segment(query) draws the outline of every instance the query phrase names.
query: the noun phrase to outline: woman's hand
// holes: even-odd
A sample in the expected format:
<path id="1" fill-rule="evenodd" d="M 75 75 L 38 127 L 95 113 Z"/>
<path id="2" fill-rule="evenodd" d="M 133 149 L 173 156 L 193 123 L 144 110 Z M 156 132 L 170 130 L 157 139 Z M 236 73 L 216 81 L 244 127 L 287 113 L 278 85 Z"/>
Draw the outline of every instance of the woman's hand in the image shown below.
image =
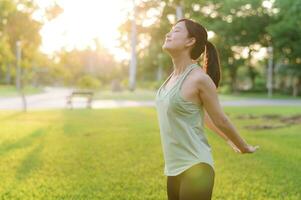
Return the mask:
<path id="1" fill-rule="evenodd" d="M 258 145 L 254 146 L 250 145 L 247 145 L 246 148 L 245 148 L 242 150 L 240 150 L 242 154 L 243 153 L 253 153 L 260 147 Z"/>
<path id="2" fill-rule="evenodd" d="M 227 143 L 232 147 L 234 151 L 238 153 L 243 153 L 241 154 L 246 153 L 254 153 L 259 147 L 258 145 L 254 146 L 250 145 L 247 145 L 246 148 L 245 146 L 243 150 L 241 150 L 234 145 L 230 140 L 227 140 Z"/>

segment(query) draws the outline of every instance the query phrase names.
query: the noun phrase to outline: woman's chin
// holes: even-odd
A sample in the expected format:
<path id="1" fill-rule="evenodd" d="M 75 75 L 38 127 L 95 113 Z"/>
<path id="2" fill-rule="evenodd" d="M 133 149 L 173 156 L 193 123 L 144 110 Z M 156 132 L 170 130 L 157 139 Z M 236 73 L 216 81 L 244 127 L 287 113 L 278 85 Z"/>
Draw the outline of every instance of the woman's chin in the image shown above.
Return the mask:
<path id="1" fill-rule="evenodd" d="M 167 44 L 163 44 L 162 47 L 163 50 L 168 51 L 172 49 L 173 48 L 170 48 Z"/>

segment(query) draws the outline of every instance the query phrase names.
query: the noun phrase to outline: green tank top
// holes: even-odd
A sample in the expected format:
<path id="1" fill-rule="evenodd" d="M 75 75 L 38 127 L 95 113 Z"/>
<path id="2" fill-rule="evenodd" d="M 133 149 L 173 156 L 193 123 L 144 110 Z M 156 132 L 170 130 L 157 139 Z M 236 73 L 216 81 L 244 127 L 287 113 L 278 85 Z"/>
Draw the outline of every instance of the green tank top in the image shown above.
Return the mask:
<path id="1" fill-rule="evenodd" d="M 167 176 L 175 176 L 181 173 L 193 165 L 202 162 L 209 164 L 214 170 L 214 163 L 211 151 L 211 144 L 210 146 L 204 132 L 203 120 L 204 114 L 203 107 L 194 103 L 184 99 L 180 92 L 181 87 L 183 82 L 189 73 L 193 68 L 200 67 L 198 64 L 193 64 L 188 66 L 175 82 L 169 89 L 165 89 L 165 85 L 171 77 L 173 73 L 165 80 L 156 93 L 155 102 L 159 124 L 162 149 L 165 163 L 164 170 L 164 174 Z"/>

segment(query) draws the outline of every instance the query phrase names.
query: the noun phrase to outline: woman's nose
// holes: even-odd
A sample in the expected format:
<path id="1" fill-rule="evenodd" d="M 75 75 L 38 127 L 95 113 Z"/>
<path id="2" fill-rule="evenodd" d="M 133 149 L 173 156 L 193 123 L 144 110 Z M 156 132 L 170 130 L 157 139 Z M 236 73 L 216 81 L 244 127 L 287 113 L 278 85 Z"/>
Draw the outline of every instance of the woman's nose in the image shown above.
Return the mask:
<path id="1" fill-rule="evenodd" d="M 165 36 L 168 37 L 170 36 L 170 32 L 168 32 L 168 34 L 167 32 Z"/>

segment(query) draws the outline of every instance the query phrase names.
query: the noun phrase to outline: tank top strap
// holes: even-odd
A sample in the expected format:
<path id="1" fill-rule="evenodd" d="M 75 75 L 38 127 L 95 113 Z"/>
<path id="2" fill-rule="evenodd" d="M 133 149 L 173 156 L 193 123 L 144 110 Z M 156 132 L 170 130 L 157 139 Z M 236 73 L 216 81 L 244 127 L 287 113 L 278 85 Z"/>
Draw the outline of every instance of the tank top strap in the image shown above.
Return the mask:
<path id="1" fill-rule="evenodd" d="M 171 92 L 175 91 L 174 89 L 180 88 L 178 87 L 181 86 L 181 85 L 183 81 L 187 75 L 193 68 L 198 66 L 198 64 L 196 63 L 189 65 L 180 76 L 179 78 L 170 89 L 166 90 L 165 87 L 166 84 L 172 76 L 174 72 L 172 72 L 169 76 L 163 83 L 158 90 L 158 95 L 163 94 L 164 96 L 170 93 Z"/>
<path id="2" fill-rule="evenodd" d="M 198 67 L 198 64 L 196 63 L 194 64 L 193 64 L 189 66 L 188 65 L 188 70 L 187 68 L 181 77 L 178 81 L 177 86 L 177 88 L 180 88 L 183 82 L 189 73 L 190 71 L 196 67 Z"/>

